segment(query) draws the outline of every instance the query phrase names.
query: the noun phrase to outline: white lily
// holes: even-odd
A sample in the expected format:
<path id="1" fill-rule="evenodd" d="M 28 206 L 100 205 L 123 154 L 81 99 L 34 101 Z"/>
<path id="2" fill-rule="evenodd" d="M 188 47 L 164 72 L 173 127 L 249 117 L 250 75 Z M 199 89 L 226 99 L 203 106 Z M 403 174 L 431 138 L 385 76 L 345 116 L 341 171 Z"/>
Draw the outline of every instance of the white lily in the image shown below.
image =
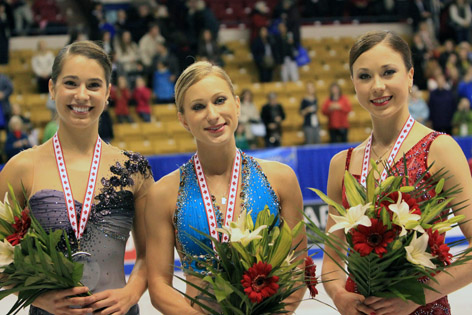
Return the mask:
<path id="1" fill-rule="evenodd" d="M 8 222 L 13 223 L 14 221 L 14 216 L 9 204 L 8 197 L 8 193 L 5 193 L 4 202 L 0 202 L 0 218 Z"/>
<path id="2" fill-rule="evenodd" d="M 336 224 L 331 227 L 328 232 L 331 233 L 336 230 L 344 228 L 346 234 L 351 229 L 357 227 L 358 225 L 371 226 L 371 222 L 369 218 L 364 213 L 370 208 L 370 203 L 369 203 L 365 205 L 360 204 L 354 207 L 348 209 L 345 216 L 339 216 L 330 214 L 330 215 L 336 223 Z"/>
<path id="3" fill-rule="evenodd" d="M 396 204 L 389 204 L 389 208 L 394 214 L 393 218 L 393 222 L 401 227 L 401 231 L 400 236 L 406 235 L 407 233 L 405 226 L 408 224 L 410 226 L 414 226 L 412 229 L 420 232 L 424 233 L 424 229 L 419 224 L 415 226 L 415 222 L 417 223 L 421 219 L 421 215 L 410 213 L 409 205 L 402 199 L 401 192 L 399 193 L 398 199 Z"/>
<path id="4" fill-rule="evenodd" d="M 9 264 L 13 262 L 14 252 L 14 247 L 7 241 L 9 240 L 4 239 L 2 243 L 2 241 L 0 241 L 0 269 L 2 269 L 9 265 Z"/>
<path id="5" fill-rule="evenodd" d="M 243 231 L 238 228 L 230 228 L 230 242 L 240 242 L 245 248 L 252 240 L 261 239 L 262 237 L 263 236 L 259 235 L 260 231 L 267 227 L 266 225 L 261 225 L 255 230 L 251 232 L 247 229 Z"/>
<path id="6" fill-rule="evenodd" d="M 414 264 L 433 269 L 437 267 L 430 261 L 433 257 L 431 253 L 426 252 L 426 248 L 428 244 L 429 237 L 427 233 L 424 234 L 417 239 L 417 232 L 414 232 L 413 238 L 410 245 L 406 246 L 405 249 L 407 254 L 406 255 L 407 260 Z"/>

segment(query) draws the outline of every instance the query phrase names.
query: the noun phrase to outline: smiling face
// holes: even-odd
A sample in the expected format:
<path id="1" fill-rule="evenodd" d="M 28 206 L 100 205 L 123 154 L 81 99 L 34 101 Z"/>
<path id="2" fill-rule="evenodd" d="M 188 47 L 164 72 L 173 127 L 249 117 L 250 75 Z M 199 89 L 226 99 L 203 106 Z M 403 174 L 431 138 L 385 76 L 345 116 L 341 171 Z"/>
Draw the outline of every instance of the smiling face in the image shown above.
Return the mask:
<path id="1" fill-rule="evenodd" d="M 370 49 L 361 54 L 353 64 L 352 80 L 356 91 L 356 95 L 360 104 L 373 115 L 388 115 L 395 112 L 403 110 L 408 110 L 408 91 L 413 83 L 413 68 L 407 70 L 402 56 L 385 43 L 381 42 Z"/>
<path id="2" fill-rule="evenodd" d="M 97 128 L 99 119 L 109 95 L 109 87 L 106 82 L 105 73 L 102 67 L 96 60 L 80 55 L 72 55 L 66 56 L 63 62 L 62 69 L 57 78 L 55 84 L 51 79 L 49 82 L 49 89 L 52 97 L 55 101 L 57 110 L 61 123 L 71 127 L 84 128 L 92 125 Z"/>
<path id="3" fill-rule="evenodd" d="M 183 98 L 183 112 L 178 112 L 179 119 L 183 126 L 192 133 L 198 143 L 215 144 L 225 143 L 229 141 L 234 141 L 234 133 L 237 127 L 240 107 L 239 98 L 233 94 L 227 82 L 219 76 L 213 74 L 209 74 L 188 88 Z"/>

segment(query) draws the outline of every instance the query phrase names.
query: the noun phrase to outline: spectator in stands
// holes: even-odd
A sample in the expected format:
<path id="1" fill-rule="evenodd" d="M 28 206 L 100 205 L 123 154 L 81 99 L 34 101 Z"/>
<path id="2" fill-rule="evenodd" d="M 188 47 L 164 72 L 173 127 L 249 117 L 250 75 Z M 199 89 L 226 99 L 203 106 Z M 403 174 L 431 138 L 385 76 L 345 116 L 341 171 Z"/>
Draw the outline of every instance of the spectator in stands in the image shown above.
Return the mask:
<path id="1" fill-rule="evenodd" d="M 423 90 L 427 89 L 427 84 L 425 72 L 426 62 L 430 59 L 431 55 L 423 41 L 419 33 L 415 33 L 413 37 L 413 44 L 411 48 L 413 61 L 413 65 L 415 70 L 414 75 L 414 79 L 415 83 L 419 88 L 419 89 Z"/>
<path id="2" fill-rule="evenodd" d="M 425 123 L 429 117 L 429 110 L 428 106 L 426 102 L 423 98 L 422 93 L 416 85 L 413 85 L 411 91 L 408 106 L 409 111 L 413 118 L 420 123 L 425 124 Z"/>
<path id="3" fill-rule="evenodd" d="M 315 144 L 320 143 L 320 129 L 319 122 L 317 114 L 318 110 L 318 98 L 317 98 L 315 85 L 313 81 L 306 81 L 306 93 L 300 104 L 300 115 L 304 118 L 303 125 L 303 130 L 305 138 L 305 144 Z"/>
<path id="4" fill-rule="evenodd" d="M 157 44 L 157 53 L 154 57 L 152 63 L 152 68 L 153 72 L 152 73 L 154 76 L 154 72 L 157 68 L 157 64 L 160 62 L 166 64 L 171 74 L 171 81 L 175 82 L 180 73 L 179 62 L 178 58 L 174 53 L 170 51 L 166 45 L 162 44 Z"/>
<path id="5" fill-rule="evenodd" d="M 349 0 L 348 6 L 348 10 L 350 14 L 350 16 L 355 17 L 361 17 L 368 16 L 370 12 L 369 11 L 369 2 L 373 2 L 374 1 L 366 0 Z"/>
<path id="6" fill-rule="evenodd" d="M 458 68 L 461 75 L 462 76 L 464 76 L 467 72 L 471 65 L 472 61 L 471 53 L 470 48 L 470 44 L 467 42 L 462 42 L 458 44 Z"/>
<path id="7" fill-rule="evenodd" d="M 457 43 L 465 42 L 469 42 L 471 28 L 472 18 L 472 13 L 469 1 L 463 0 L 454 0 L 449 7 L 449 20 L 450 24 L 455 31 L 456 39 Z"/>
<path id="8" fill-rule="evenodd" d="M 31 147 L 27 134 L 23 130 L 23 126 L 21 118 L 17 116 L 12 116 L 8 124 L 9 129 L 6 140 L 5 145 L 5 151 L 8 160 L 20 152 Z"/>
<path id="9" fill-rule="evenodd" d="M 101 43 L 105 51 L 109 56 L 113 55 L 115 50 L 114 46 L 114 42 L 112 37 L 110 31 L 104 31 L 102 32 Z"/>
<path id="10" fill-rule="evenodd" d="M 145 34 L 148 30 L 151 23 L 155 22 L 154 17 L 150 9 L 151 2 L 142 2 L 135 1 L 136 8 L 132 7 L 129 11 L 130 15 L 127 21 L 127 26 L 131 33 L 134 42 L 139 43 L 140 40 Z"/>
<path id="11" fill-rule="evenodd" d="M 329 98 L 323 103 L 322 110 L 323 114 L 328 117 L 328 126 L 330 138 L 330 143 L 347 142 L 348 136 L 348 127 L 349 129 L 348 115 L 351 111 L 352 106 L 349 100 L 342 92 L 341 88 L 338 83 L 334 82 L 331 85 L 329 90 L 330 94 Z"/>
<path id="12" fill-rule="evenodd" d="M 211 63 L 217 65 L 221 67 L 223 66 L 223 60 L 221 54 L 221 50 L 216 40 L 212 38 L 212 34 L 210 30 L 207 29 L 203 31 L 200 41 L 198 45 L 198 51 L 197 56 L 203 60 L 209 61 Z"/>
<path id="13" fill-rule="evenodd" d="M 201 0 L 188 0 L 187 3 L 188 9 L 186 19 L 187 24 L 186 25 L 187 37 L 190 42 L 191 47 L 192 51 L 196 53 L 198 48 L 198 42 L 204 30 L 210 30 L 213 39 L 218 41 L 219 23 L 211 9 L 206 7 L 205 1 Z"/>
<path id="14" fill-rule="evenodd" d="M 157 44 L 165 44 L 165 38 L 161 35 L 159 25 L 154 22 L 149 25 L 148 32 L 140 39 L 139 43 L 139 47 L 140 59 L 147 71 L 151 71 L 152 61 L 153 57 L 157 54 Z"/>
<path id="15" fill-rule="evenodd" d="M 281 78 L 283 82 L 292 81 L 299 81 L 299 76 L 298 67 L 295 60 L 297 51 L 297 47 L 295 44 L 294 37 L 292 33 L 287 31 L 286 24 L 282 22 L 278 24 L 279 34 L 275 36 L 275 41 L 278 51 L 275 55 L 277 62 L 280 66 L 281 72 Z"/>
<path id="16" fill-rule="evenodd" d="M 284 23 L 286 27 L 288 33 L 292 33 L 294 44 L 297 48 L 301 42 L 301 18 L 298 6 L 295 0 L 280 0 L 274 10 L 273 17 L 274 21 L 275 20 L 279 19 L 281 23 Z"/>
<path id="17" fill-rule="evenodd" d="M 136 43 L 132 41 L 131 33 L 128 31 L 124 31 L 119 39 L 117 44 L 115 44 L 117 62 L 121 65 L 123 69 L 127 76 L 131 75 L 139 71 L 138 64 L 140 60 L 139 55 L 139 51 L 138 47 Z"/>
<path id="18" fill-rule="evenodd" d="M 276 66 L 276 59 L 275 55 L 277 51 L 273 37 L 269 33 L 267 27 L 262 27 L 259 32 L 259 35 L 256 37 L 251 46 L 251 51 L 257 68 L 259 73 L 259 78 L 260 82 L 272 82 L 272 77 L 273 71 Z"/>
<path id="19" fill-rule="evenodd" d="M 51 75 L 52 67 L 55 57 L 52 51 L 47 48 L 47 43 L 43 40 L 39 40 L 37 44 L 37 53 L 32 57 L 31 62 L 32 69 L 36 77 L 37 85 L 39 93 L 48 93 L 49 91 L 48 83 Z"/>
<path id="20" fill-rule="evenodd" d="M 443 70 L 446 70 L 446 65 L 448 62 L 450 55 L 456 55 L 456 59 L 458 57 L 455 48 L 454 40 L 450 39 L 446 39 L 444 43 L 444 48 L 442 52 L 441 52 L 438 60 Z M 457 59 L 456 60 L 457 63 Z"/>
<path id="21" fill-rule="evenodd" d="M 281 145 L 282 131 L 282 122 L 286 117 L 285 112 L 282 105 L 278 101 L 276 92 L 271 92 L 267 94 L 268 102 L 262 108 L 261 114 L 261 118 L 266 128 L 265 143 L 266 147 L 277 147 Z"/>
<path id="22" fill-rule="evenodd" d="M 11 108 L 9 100 L 10 95 L 13 93 L 13 85 L 10 79 L 5 74 L 0 73 L 0 129 L 6 128 L 7 123 L 10 117 L 11 112 Z"/>
<path id="23" fill-rule="evenodd" d="M 472 111 L 470 107 L 470 101 L 466 98 L 461 98 L 459 101 L 457 111 L 453 114 L 452 124 L 454 129 L 454 135 L 465 136 L 472 135 Z"/>
<path id="24" fill-rule="evenodd" d="M 133 92 L 133 98 L 136 102 L 136 112 L 144 122 L 151 122 L 151 101 L 152 91 L 146 85 L 144 78 L 139 75 L 136 79 L 136 86 Z"/>
<path id="25" fill-rule="evenodd" d="M 118 82 L 117 86 L 112 86 L 110 97 L 114 102 L 115 112 L 115 116 L 118 123 L 124 123 L 122 122 L 132 123 L 133 121 L 130 115 L 129 108 L 129 102 L 131 98 L 131 94 L 128 86 L 128 82 L 125 76 L 118 76 Z"/>
<path id="26" fill-rule="evenodd" d="M 253 101 L 253 93 L 248 89 L 243 89 L 240 95 L 240 109 L 239 124 L 244 126 L 243 130 L 250 147 L 252 148 L 256 147 L 257 143 L 257 137 L 264 137 L 266 133 L 265 126 L 261 120 L 260 114 L 258 110 Z"/>
<path id="27" fill-rule="evenodd" d="M 457 91 L 459 99 L 460 98 L 467 98 L 472 104 L 472 67 L 470 67 L 465 75 L 461 81 L 459 82 Z"/>
<path id="28" fill-rule="evenodd" d="M 250 15 L 250 43 L 252 43 L 254 39 L 258 36 L 260 28 L 269 26 L 270 17 L 269 16 L 270 10 L 265 1 L 257 1 L 254 5 L 254 7 Z"/>
<path id="29" fill-rule="evenodd" d="M 243 151 L 245 151 L 251 148 L 250 145 L 249 141 L 246 135 L 246 130 L 247 132 L 246 126 L 241 124 L 238 124 L 238 125 L 235 132 L 235 141 L 236 147 L 242 150 Z"/>
<path id="30" fill-rule="evenodd" d="M 432 16 L 431 9 L 429 3 L 429 1 L 421 0 L 412 0 L 411 2 L 410 0 L 409 14 L 412 20 L 413 31 L 415 32 L 418 31 L 420 22 L 421 22 L 425 21 L 429 23 L 432 23 Z"/>
<path id="31" fill-rule="evenodd" d="M 33 25 L 34 21 L 32 9 L 33 0 L 19 0 L 14 3 L 13 8 L 13 12 L 15 24 L 15 33 L 18 35 L 24 35 L 28 34 L 30 30 Z"/>
<path id="32" fill-rule="evenodd" d="M 430 114 L 429 119 L 431 123 L 432 129 L 449 134 L 453 133 L 452 132 L 452 118 L 457 106 L 455 98 L 453 92 L 449 89 L 445 78 L 443 74 L 439 74 L 437 77 L 438 88 L 430 92 L 430 96 L 428 104 L 430 110 Z"/>
<path id="33" fill-rule="evenodd" d="M 156 22 L 159 26 L 160 31 L 162 35 L 166 40 L 167 41 L 171 39 L 172 34 L 176 31 L 176 27 L 173 20 L 170 18 L 167 5 L 163 4 L 157 4 L 157 6 L 155 10 L 154 11 L 154 17 Z"/>
<path id="34" fill-rule="evenodd" d="M 14 22 L 13 15 L 11 10 L 11 6 L 6 2 L 0 2 L 0 65 L 8 64 L 9 60 L 9 40 L 12 32 L 14 28 Z"/>
<path id="35" fill-rule="evenodd" d="M 172 103 L 174 96 L 174 88 L 175 82 L 173 79 L 174 77 L 170 71 L 167 65 L 164 61 L 158 61 L 154 74 L 153 79 L 153 92 L 155 96 L 156 102 L 159 104 Z"/>
<path id="36" fill-rule="evenodd" d="M 117 12 L 117 16 L 116 20 L 114 24 L 115 32 L 116 30 L 116 35 L 118 35 L 118 37 L 121 37 L 122 33 L 125 31 L 130 29 L 129 26 L 127 15 L 126 11 L 123 9 L 119 9 Z"/>
<path id="37" fill-rule="evenodd" d="M 22 131 L 27 135 L 30 145 L 34 146 L 39 144 L 39 135 L 40 131 L 38 128 L 34 128 L 33 124 L 31 122 L 29 114 L 24 112 L 21 107 L 18 103 L 12 103 L 11 106 L 11 117 L 15 116 L 19 117 L 22 121 Z"/>

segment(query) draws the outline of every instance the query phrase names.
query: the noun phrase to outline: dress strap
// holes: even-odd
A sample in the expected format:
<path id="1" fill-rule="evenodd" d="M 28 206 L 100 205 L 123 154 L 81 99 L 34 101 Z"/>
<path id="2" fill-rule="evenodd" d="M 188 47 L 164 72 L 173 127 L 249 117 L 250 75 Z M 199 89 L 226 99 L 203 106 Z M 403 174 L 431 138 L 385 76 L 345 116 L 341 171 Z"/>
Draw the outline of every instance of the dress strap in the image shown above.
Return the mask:
<path id="1" fill-rule="evenodd" d="M 348 149 L 346 159 L 345 166 L 345 170 L 349 170 L 350 162 L 352 154 L 354 147 L 353 149 L 352 147 Z"/>

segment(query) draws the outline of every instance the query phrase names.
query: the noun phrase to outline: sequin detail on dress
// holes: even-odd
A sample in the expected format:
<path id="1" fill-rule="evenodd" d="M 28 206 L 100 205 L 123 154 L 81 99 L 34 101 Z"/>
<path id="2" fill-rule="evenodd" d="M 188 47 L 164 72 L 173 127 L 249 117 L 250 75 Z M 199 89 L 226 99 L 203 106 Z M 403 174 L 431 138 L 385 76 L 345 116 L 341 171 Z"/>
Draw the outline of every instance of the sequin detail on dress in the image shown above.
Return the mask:
<path id="1" fill-rule="evenodd" d="M 102 187 L 97 189 L 98 193 L 95 197 L 96 204 L 92 204 L 90 217 L 80 242 L 80 250 L 88 252 L 102 268 L 98 276 L 98 283 L 94 292 L 99 292 L 107 289 L 120 288 L 126 284 L 124 273 L 124 255 L 126 243 L 129 237 L 133 222 L 135 210 L 134 205 L 135 198 L 132 190 L 133 186 L 142 185 L 145 180 L 152 177 L 152 172 L 148 162 L 141 154 L 123 151 L 124 159 L 120 162 L 116 162 L 109 167 L 109 174 L 100 180 Z M 78 244 L 68 219 L 63 191 L 44 189 L 35 193 L 30 199 L 31 210 L 45 230 L 54 229 L 63 229 L 67 232 L 73 253 L 78 250 Z M 40 315 L 50 314 L 42 310 L 31 306 L 29 314 Z M 74 200 L 78 218 L 82 209 L 82 204 L 76 200 Z M 128 315 L 136 315 L 140 313 L 137 305 L 129 310 Z M 65 252 L 65 245 L 63 241 L 58 245 L 61 251 Z M 107 167 L 104 163 L 102 167 Z"/>
<path id="2" fill-rule="evenodd" d="M 204 266 L 196 259 L 203 260 L 209 260 L 204 251 L 190 238 L 190 235 L 203 242 L 211 248 L 211 242 L 193 230 L 192 227 L 207 234 L 209 234 L 208 223 L 197 180 L 194 169 L 193 158 L 180 167 L 180 184 L 174 218 L 174 227 L 177 242 L 181 249 L 182 263 L 186 268 L 191 267 L 194 271 L 203 272 Z M 271 186 L 257 161 L 241 152 L 242 161 L 240 198 L 241 206 L 241 211 L 246 210 L 248 211 L 253 210 L 251 215 L 255 222 L 258 213 L 267 205 L 271 213 L 277 215 L 280 211 L 280 203 L 277 196 Z M 221 227 L 223 223 L 223 217 L 220 210 L 213 201 L 213 205 L 216 213 L 218 227 Z"/>
<path id="3" fill-rule="evenodd" d="M 431 132 L 417 143 L 404 155 L 405 159 L 404 158 L 403 157 L 396 162 L 393 168 L 396 169 L 395 173 L 399 175 L 404 175 L 405 171 L 405 160 L 409 177 L 412 178 L 412 182 L 416 182 L 427 170 L 427 160 L 431 144 L 437 137 L 443 134 L 438 132 Z M 409 315 L 451 315 L 450 307 L 447 296 L 445 296 L 437 300 L 424 306 L 421 306 Z M 348 278 L 345 289 L 350 292 L 357 292 L 357 288 L 355 282 L 350 278 Z M 346 170 L 349 170 L 350 161 L 352 149 L 349 149 L 346 160 Z M 431 192 L 425 192 L 422 197 L 423 201 L 432 198 Z M 343 183 L 343 204 L 346 208 L 348 205 L 345 193 L 345 188 Z M 432 176 L 427 172 L 421 181 L 422 183 Z M 359 182 L 360 175 L 353 175 Z"/>

